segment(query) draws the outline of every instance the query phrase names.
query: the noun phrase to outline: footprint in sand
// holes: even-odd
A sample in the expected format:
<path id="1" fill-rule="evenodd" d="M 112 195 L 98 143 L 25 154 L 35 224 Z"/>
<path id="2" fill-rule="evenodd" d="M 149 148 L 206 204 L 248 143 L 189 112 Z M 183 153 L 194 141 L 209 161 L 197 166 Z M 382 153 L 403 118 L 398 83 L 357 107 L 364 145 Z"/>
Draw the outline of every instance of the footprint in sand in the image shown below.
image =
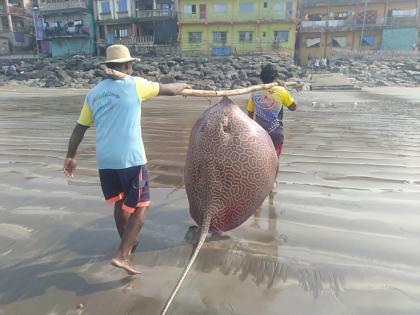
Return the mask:
<path id="1" fill-rule="evenodd" d="M 88 262 L 80 268 L 80 271 L 83 272 L 87 272 L 93 265 L 97 263 L 98 259 L 98 257 L 96 256 L 91 258 L 90 258 Z"/>
<path id="2" fill-rule="evenodd" d="M 84 309 L 79 309 L 75 310 L 70 310 L 66 312 L 66 315 L 82 315 L 84 311 L 82 310 Z"/>
<path id="3" fill-rule="evenodd" d="M 133 291 L 134 287 L 132 283 L 130 283 L 126 285 L 122 288 L 122 292 L 126 294 L 131 293 Z"/>

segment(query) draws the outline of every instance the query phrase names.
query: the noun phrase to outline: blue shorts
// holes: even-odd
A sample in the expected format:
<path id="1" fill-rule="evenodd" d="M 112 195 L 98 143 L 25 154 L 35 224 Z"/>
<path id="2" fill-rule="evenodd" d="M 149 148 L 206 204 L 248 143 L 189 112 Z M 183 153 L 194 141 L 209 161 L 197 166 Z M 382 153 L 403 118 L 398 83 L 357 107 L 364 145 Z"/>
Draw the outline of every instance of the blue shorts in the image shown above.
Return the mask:
<path id="1" fill-rule="evenodd" d="M 99 173 L 102 189 L 106 202 L 110 204 L 117 202 L 121 200 L 123 201 L 122 209 L 130 213 L 134 212 L 136 208 L 149 206 L 150 202 L 149 179 L 146 165 L 142 165 L 140 166 L 136 166 L 124 169 L 100 169 Z"/>

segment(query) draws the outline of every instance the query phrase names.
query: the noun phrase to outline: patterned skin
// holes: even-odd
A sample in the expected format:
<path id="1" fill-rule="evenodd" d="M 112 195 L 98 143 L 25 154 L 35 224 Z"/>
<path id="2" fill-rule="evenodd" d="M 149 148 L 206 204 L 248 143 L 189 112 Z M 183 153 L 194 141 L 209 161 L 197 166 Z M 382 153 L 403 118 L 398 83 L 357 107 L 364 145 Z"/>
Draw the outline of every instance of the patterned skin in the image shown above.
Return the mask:
<path id="1" fill-rule="evenodd" d="M 247 220 L 258 208 L 272 189 L 275 179 L 278 161 L 275 149 L 268 133 L 253 120 L 248 117 L 234 102 L 227 98 L 223 98 L 220 102 L 203 113 L 192 129 L 185 167 L 185 183 L 187 195 L 189 200 L 191 216 L 200 227 L 200 237 L 188 262 L 170 297 L 162 310 L 161 315 L 165 314 L 186 277 L 206 238 L 209 231 L 214 232 L 228 231 L 237 227 Z"/>
<path id="2" fill-rule="evenodd" d="M 236 228 L 249 218 L 262 203 L 273 187 L 278 161 L 271 139 L 265 130 L 252 120 L 247 117 L 237 105 L 225 97 L 220 103 L 212 107 L 202 114 L 192 129 L 185 169 L 185 184 L 190 206 L 190 212 L 192 217 L 200 227 L 208 223 L 210 232 L 219 232 L 226 231 Z"/>

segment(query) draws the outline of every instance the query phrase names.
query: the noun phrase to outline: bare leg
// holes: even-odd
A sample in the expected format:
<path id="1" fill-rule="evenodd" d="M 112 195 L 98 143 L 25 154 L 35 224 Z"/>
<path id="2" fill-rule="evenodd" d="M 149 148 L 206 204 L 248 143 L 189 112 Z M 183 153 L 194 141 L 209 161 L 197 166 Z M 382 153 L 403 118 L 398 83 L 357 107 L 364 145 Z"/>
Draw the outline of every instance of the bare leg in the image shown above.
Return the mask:
<path id="1" fill-rule="evenodd" d="M 122 208 L 123 200 L 116 202 L 114 208 L 114 216 L 115 222 L 119 235 L 122 241 L 124 235 L 127 223 L 130 216 L 131 215 L 127 212 L 122 210 Z M 136 248 L 138 244 L 138 240 L 136 240 L 136 242 L 133 246 L 130 253 L 134 253 Z"/>
<path id="2" fill-rule="evenodd" d="M 130 274 L 137 274 L 142 273 L 134 268 L 131 264 L 129 260 L 129 256 L 133 247 L 138 243 L 137 238 L 144 223 L 146 218 L 147 214 L 148 207 L 142 207 L 140 208 L 136 208 L 135 212 L 131 214 L 126 225 L 122 240 L 118 250 L 111 263 L 115 266 L 121 268 L 125 270 Z"/>
<path id="3" fill-rule="evenodd" d="M 120 238 L 122 239 L 124 234 L 126 225 L 128 221 L 128 219 L 130 215 L 128 212 L 122 210 L 122 200 L 121 200 L 117 202 L 116 201 L 114 208 L 114 216 L 115 222 Z"/>

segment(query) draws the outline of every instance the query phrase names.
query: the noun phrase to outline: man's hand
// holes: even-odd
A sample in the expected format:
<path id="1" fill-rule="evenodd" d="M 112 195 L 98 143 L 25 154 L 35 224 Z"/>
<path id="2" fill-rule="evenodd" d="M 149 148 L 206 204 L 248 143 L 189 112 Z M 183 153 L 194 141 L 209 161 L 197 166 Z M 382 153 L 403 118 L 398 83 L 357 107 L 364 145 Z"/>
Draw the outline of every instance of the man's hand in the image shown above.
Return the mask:
<path id="1" fill-rule="evenodd" d="M 76 168 L 76 160 L 73 158 L 66 158 L 64 162 L 64 165 L 63 170 L 65 174 L 69 177 L 74 177 L 74 173 Z"/>

